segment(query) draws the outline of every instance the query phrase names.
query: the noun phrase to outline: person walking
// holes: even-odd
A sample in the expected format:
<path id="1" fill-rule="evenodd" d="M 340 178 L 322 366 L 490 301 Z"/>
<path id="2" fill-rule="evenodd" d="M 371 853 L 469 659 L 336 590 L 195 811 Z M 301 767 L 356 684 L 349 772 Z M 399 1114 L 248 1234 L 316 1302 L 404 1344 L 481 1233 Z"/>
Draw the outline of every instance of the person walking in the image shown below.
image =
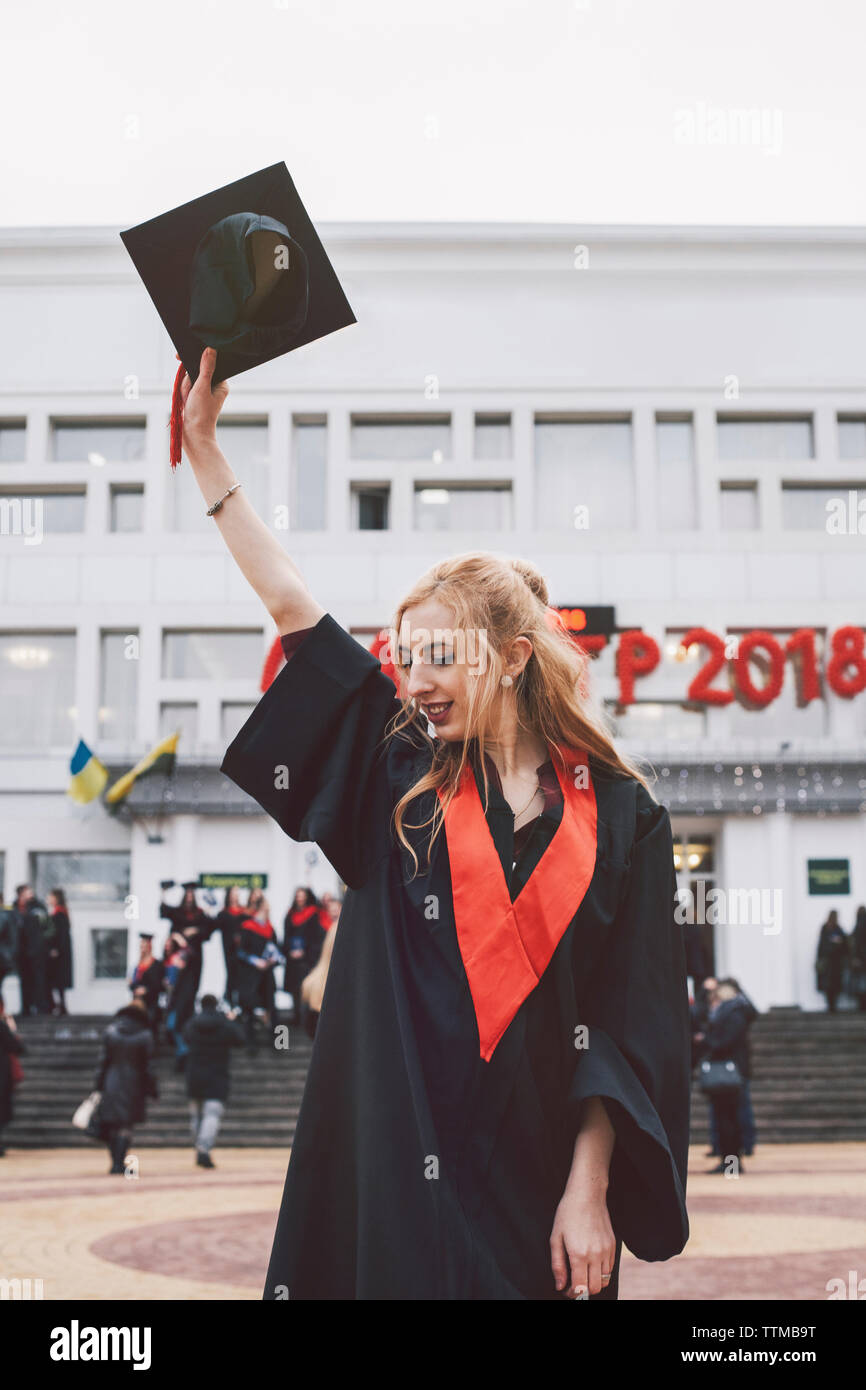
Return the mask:
<path id="1" fill-rule="evenodd" d="M 117 1011 L 104 1033 L 93 1089 L 101 1093 L 99 1109 L 100 1136 L 108 1146 L 112 1161 L 109 1174 L 123 1174 L 125 1170 L 125 1157 L 131 1141 L 134 1127 L 146 1119 L 147 1098 L 158 1099 L 158 1087 L 153 1068 L 154 1045 L 144 1003 L 138 998 Z"/>
<path id="2" fill-rule="evenodd" d="M 13 1101 L 14 1089 L 20 1079 L 20 1071 L 17 1059 L 21 1054 L 26 1052 L 26 1048 L 18 1035 L 14 1017 L 6 1012 L 1 995 L 0 998 L 0 1157 L 5 1156 L 6 1152 L 3 1137 L 3 1131 L 13 1118 Z"/>
<path id="3" fill-rule="evenodd" d="M 399 602 L 391 627 L 396 679 L 311 596 L 298 568 L 253 508 L 216 439 L 216 423 L 229 387 L 213 381 L 217 353 L 207 349 L 196 382 L 180 378 L 184 449 L 216 527 L 282 633 L 286 661 L 223 756 L 221 769 L 298 842 L 314 841 L 347 887 L 265 1284 L 264 1298 L 461 1300 L 616 1299 L 622 1244 L 640 1259 L 660 1260 L 680 1253 L 689 1235 L 685 1204 L 689 1098 L 689 1019 L 683 935 L 678 921 L 671 816 L 653 797 L 640 770 L 616 749 L 588 688 L 588 663 L 551 607 L 544 577 L 528 561 L 476 551 L 434 564 Z"/>
<path id="4" fill-rule="evenodd" d="M 817 990 L 825 995 L 828 1012 L 835 1012 L 838 997 L 842 991 L 845 969 L 848 959 L 848 939 L 838 920 L 838 912 L 832 909 L 821 928 L 815 962 Z"/>
<path id="5" fill-rule="evenodd" d="M 216 997 L 210 993 L 202 997 L 200 1011 L 184 1026 L 188 1050 L 185 1070 L 192 1132 L 197 1166 L 209 1169 L 215 1167 L 211 1154 L 222 1120 L 229 1091 L 230 1053 L 232 1048 L 243 1046 L 245 1036 L 236 1021 L 237 1012 L 223 1014 L 218 1011 Z"/>
<path id="6" fill-rule="evenodd" d="M 740 1097 L 743 1081 L 749 1071 L 748 1044 L 747 1038 L 751 1007 L 733 983 L 723 980 L 717 986 L 711 998 L 704 1043 L 704 1056 L 712 1062 L 734 1063 L 741 1082 L 710 1092 L 708 1099 L 714 1112 L 719 1158 L 719 1163 L 708 1172 L 738 1175 L 743 1172 L 742 1161 L 744 1142 L 741 1120 Z M 731 1168 L 731 1160 L 735 1160 L 735 1166 Z"/>
<path id="7" fill-rule="evenodd" d="M 58 887 L 51 890 L 46 897 L 49 915 L 47 980 L 51 1013 L 64 1017 L 67 1013 L 64 995 L 66 990 L 73 988 L 73 975 L 71 927 L 64 889 Z"/>

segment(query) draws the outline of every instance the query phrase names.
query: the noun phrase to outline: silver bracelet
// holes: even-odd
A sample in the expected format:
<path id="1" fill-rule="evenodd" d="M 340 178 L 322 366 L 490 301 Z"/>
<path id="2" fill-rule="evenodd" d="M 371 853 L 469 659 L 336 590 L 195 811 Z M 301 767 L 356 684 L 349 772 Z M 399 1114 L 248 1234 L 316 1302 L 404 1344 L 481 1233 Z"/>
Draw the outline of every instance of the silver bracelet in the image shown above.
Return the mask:
<path id="1" fill-rule="evenodd" d="M 226 499 L 238 488 L 243 484 L 237 482 L 224 493 L 222 497 L 218 500 L 207 510 L 206 515 L 211 516 L 215 514 L 221 507 Z"/>

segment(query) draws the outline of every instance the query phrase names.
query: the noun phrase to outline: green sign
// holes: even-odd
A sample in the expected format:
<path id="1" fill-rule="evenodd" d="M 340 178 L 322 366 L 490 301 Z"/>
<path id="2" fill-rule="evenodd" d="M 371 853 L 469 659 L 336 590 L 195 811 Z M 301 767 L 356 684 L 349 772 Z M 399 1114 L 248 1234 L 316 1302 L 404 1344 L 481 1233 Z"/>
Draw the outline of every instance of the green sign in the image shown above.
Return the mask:
<path id="1" fill-rule="evenodd" d="M 256 888 L 264 890 L 267 886 L 268 877 L 266 873 L 200 873 L 199 878 L 199 887 L 208 888 L 226 889 L 232 886 L 248 889 Z"/>
<path id="2" fill-rule="evenodd" d="M 846 859 L 808 859 L 808 895 L 850 895 L 850 861 Z"/>

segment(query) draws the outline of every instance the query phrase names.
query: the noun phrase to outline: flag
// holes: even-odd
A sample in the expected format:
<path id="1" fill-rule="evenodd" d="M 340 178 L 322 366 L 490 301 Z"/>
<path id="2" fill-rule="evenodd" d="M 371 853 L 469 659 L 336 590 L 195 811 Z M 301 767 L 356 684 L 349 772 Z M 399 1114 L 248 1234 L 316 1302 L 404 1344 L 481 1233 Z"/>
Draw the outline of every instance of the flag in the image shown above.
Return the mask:
<path id="1" fill-rule="evenodd" d="M 111 805 L 120 801 L 127 795 L 138 778 L 157 771 L 170 775 L 174 770 L 177 746 L 181 731 L 177 731 L 156 745 L 138 763 L 115 782 L 106 794 L 105 801 Z"/>
<path id="2" fill-rule="evenodd" d="M 70 771 L 71 777 L 66 793 L 77 803 L 86 804 L 100 795 L 108 778 L 108 770 L 82 739 L 80 739 L 70 761 Z"/>

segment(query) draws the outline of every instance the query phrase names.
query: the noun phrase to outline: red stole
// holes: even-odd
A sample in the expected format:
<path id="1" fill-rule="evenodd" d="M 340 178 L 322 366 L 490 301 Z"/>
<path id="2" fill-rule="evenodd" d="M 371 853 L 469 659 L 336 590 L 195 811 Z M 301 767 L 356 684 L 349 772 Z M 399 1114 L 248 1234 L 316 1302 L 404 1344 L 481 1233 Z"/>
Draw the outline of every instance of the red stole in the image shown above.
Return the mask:
<path id="1" fill-rule="evenodd" d="M 451 870 L 456 932 L 478 1022 L 481 1058 L 488 1061 L 522 1003 L 536 986 L 585 895 L 595 868 L 597 841 L 597 804 L 585 754 L 558 744 L 565 759 L 564 774 L 554 758 L 554 766 L 564 799 L 562 819 L 547 849 L 513 904 L 510 898 L 507 882 L 483 809 L 471 764 L 467 763 L 458 790 L 445 811 L 445 830 Z"/>

